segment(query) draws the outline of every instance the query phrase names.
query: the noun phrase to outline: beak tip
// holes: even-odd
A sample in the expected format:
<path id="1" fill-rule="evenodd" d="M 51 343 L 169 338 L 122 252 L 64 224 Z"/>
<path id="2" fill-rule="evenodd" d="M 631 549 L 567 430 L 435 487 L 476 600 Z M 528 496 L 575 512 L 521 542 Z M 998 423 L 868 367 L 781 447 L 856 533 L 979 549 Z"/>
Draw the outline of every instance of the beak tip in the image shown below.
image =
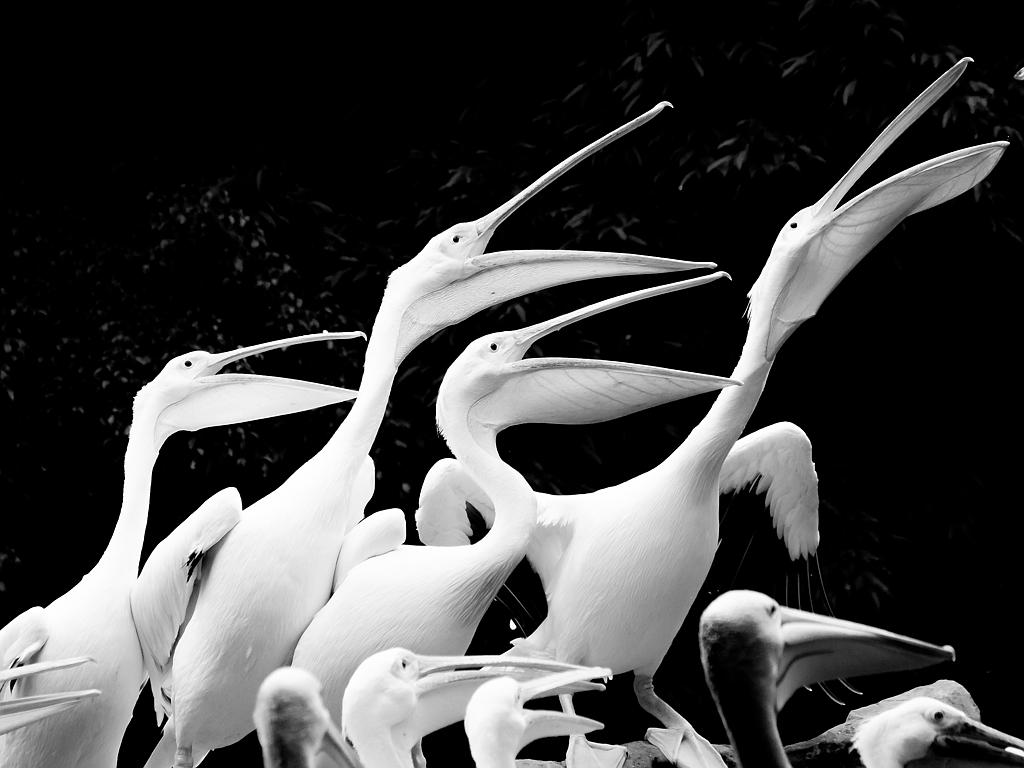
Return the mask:
<path id="1" fill-rule="evenodd" d="M 666 108 L 675 109 L 672 103 L 666 100 L 659 102 L 656 106 L 660 111 Z"/>

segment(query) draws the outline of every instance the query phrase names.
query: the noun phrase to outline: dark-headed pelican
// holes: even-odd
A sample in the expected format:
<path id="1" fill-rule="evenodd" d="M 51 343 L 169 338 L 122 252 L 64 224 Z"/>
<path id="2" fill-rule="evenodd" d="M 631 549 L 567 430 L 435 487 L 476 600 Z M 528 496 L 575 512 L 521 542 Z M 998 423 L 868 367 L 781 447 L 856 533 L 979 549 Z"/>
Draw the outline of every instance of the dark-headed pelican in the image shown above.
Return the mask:
<path id="1" fill-rule="evenodd" d="M 523 358 L 531 346 L 543 337 L 574 322 L 625 304 L 721 278 L 720 273 L 615 297 L 518 331 L 489 334 L 471 343 L 445 373 L 437 399 L 437 426 L 471 477 L 495 503 L 494 526 L 478 543 L 462 547 L 402 546 L 354 566 L 299 640 L 293 664 L 312 670 L 323 683 L 325 702 L 334 711 L 355 668 L 373 652 L 397 645 L 425 653 L 464 654 L 483 615 L 507 577 L 522 558 L 536 522 L 536 497 L 523 477 L 499 457 L 494 438 L 497 431 L 509 425 L 528 423 L 580 424 L 609 420 L 652 406 L 732 385 L 729 379 L 628 363 L 566 358 Z"/>
<path id="2" fill-rule="evenodd" d="M 974 766 L 1024 766 L 1024 741 L 978 722 L 952 706 L 928 697 L 916 697 L 884 711 L 867 720 L 858 728 L 853 743 L 865 768 L 902 768 L 912 761 L 929 759 L 951 768 Z M 1021 750 L 1016 755 L 1010 748 Z"/>
<path id="3" fill-rule="evenodd" d="M 124 467 L 124 487 L 121 511 L 107 547 L 96 565 L 77 585 L 46 607 L 32 607 L 0 630 L 0 667 L 18 666 L 34 660 L 43 661 L 86 655 L 96 662 L 21 679 L 0 698 L 23 697 L 81 689 L 99 689 L 102 693 L 95 699 L 36 726 L 22 728 L 0 739 L 0 764 L 25 768 L 59 766 L 82 768 L 108 768 L 115 764 L 120 743 L 145 677 L 140 636 L 146 634 L 168 637 L 168 652 L 178 627 L 162 625 L 174 610 L 164 601 L 139 613 L 129 597 L 137 576 L 148 514 L 152 470 L 163 442 L 172 434 L 291 413 L 351 399 L 355 391 L 275 377 L 219 372 L 227 365 L 250 356 L 296 344 L 346 338 L 363 334 L 321 334 L 295 337 L 218 354 L 196 351 L 174 358 L 135 397 Z M 161 584 L 162 597 L 180 590 L 177 586 Z"/>
<path id="4" fill-rule="evenodd" d="M 372 655 L 364 660 L 354 672 L 345 691 L 341 722 L 344 736 L 351 741 L 364 768 L 413 768 L 413 753 L 424 736 L 463 719 L 469 699 L 481 685 L 496 678 L 510 675 L 525 681 L 548 674 L 568 674 L 569 678 L 559 678 L 558 690 L 602 690 L 603 686 L 585 681 L 605 674 L 608 670 L 581 668 L 552 661 L 523 659 L 507 659 L 496 656 L 430 656 L 414 653 L 402 648 L 392 648 Z M 326 761 L 320 761 L 321 768 L 326 768 Z"/>
<path id="5" fill-rule="evenodd" d="M 540 496 L 537 526 L 526 555 L 544 584 L 549 614 L 533 634 L 517 643 L 516 651 L 581 664 L 610 666 L 616 674 L 634 670 L 634 689 L 640 705 L 665 727 L 647 731 L 648 739 L 679 765 L 721 765 L 718 755 L 654 690 L 653 679 L 710 569 L 719 539 L 718 494 L 762 478 L 761 487 L 770 486 L 770 507 L 778 531 L 793 558 L 815 552 L 818 541 L 816 480 L 806 436 L 791 425 L 767 429 L 738 440 L 758 402 L 779 347 L 798 325 L 810 317 L 847 272 L 904 218 L 955 197 L 986 178 L 1008 143 L 994 142 L 950 153 L 897 174 L 842 204 L 842 199 L 877 157 L 954 83 L 970 60 L 964 59 L 935 81 L 880 134 L 856 163 L 817 203 L 797 213 L 783 227 L 749 296 L 749 328 L 739 360 L 731 376 L 744 385 L 723 390 L 704 419 L 665 461 L 642 475 L 587 495 Z M 458 541 L 458 529 L 468 530 L 459 488 L 437 488 L 437 482 L 466 486 L 465 471 L 450 464 L 427 477 L 435 486 L 423 488 L 423 496 L 449 508 L 418 513 L 421 536 L 427 542 Z M 612 768 L 620 767 L 626 755 L 622 747 L 599 745 L 589 751 L 582 736 L 573 738 L 568 762 L 575 765 L 580 751 Z"/>
<path id="6" fill-rule="evenodd" d="M 608 668 L 581 668 L 580 670 L 555 674 L 525 682 L 508 677 L 501 677 L 484 683 L 473 695 L 466 708 L 464 727 L 477 768 L 516 768 L 516 754 L 528 744 L 538 739 L 558 736 L 581 735 L 603 727 L 598 721 L 559 711 L 524 709 L 523 705 L 531 699 L 548 696 L 567 684 L 609 675 Z"/>
<path id="7" fill-rule="evenodd" d="M 338 768 L 362 768 L 353 751 L 332 721 L 321 699 L 319 682 L 307 671 L 292 667 L 282 667 L 269 674 L 258 690 L 253 719 L 262 750 L 265 768 L 313 768 L 317 752 L 323 751 Z"/>
<path id="8" fill-rule="evenodd" d="M 914 669 L 954 659 L 952 647 L 940 647 L 869 626 L 782 607 L 764 594 L 743 590 L 724 593 L 710 604 L 701 616 L 699 634 L 700 650 L 705 676 L 736 753 L 737 763 L 745 767 L 790 768 L 777 728 L 776 715 L 799 687 L 838 678 Z"/>
<path id="9" fill-rule="evenodd" d="M 369 453 L 381 423 L 399 364 L 416 346 L 435 333 L 486 308 L 539 289 L 594 277 L 659 273 L 691 269 L 708 265 L 629 254 L 576 251 L 507 251 L 483 253 L 494 232 L 514 211 L 576 164 L 654 117 L 667 105 L 661 104 L 574 154 L 504 204 L 478 220 L 456 225 L 433 237 L 418 255 L 391 273 L 371 333 L 357 402 L 327 444 L 277 489 L 247 509 L 241 520 L 209 554 L 194 610 L 183 629 L 162 687 L 169 721 L 147 768 L 189 768 L 209 750 L 234 743 L 253 729 L 251 715 L 259 683 L 275 668 L 288 663 L 301 633 L 330 596 L 340 561 L 348 562 L 343 543 L 361 517 L 373 490 L 374 472 Z"/>

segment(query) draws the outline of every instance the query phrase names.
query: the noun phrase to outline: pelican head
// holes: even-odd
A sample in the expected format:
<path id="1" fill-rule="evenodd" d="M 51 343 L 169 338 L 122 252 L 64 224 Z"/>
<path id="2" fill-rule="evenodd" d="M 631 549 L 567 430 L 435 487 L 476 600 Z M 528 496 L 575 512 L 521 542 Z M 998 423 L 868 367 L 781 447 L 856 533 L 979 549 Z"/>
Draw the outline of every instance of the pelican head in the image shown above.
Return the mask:
<path id="1" fill-rule="evenodd" d="M 396 365 L 421 342 L 443 328 L 454 324 L 486 308 L 534 291 L 579 280 L 605 276 L 652 274 L 715 266 L 707 262 L 689 262 L 633 254 L 561 250 L 520 250 L 483 253 L 497 228 L 515 211 L 577 164 L 650 120 L 669 105 L 667 101 L 662 103 L 597 140 L 557 165 L 512 198 L 478 220 L 454 225 L 432 238 L 416 257 L 394 271 L 389 279 L 386 301 L 398 301 L 402 312 L 395 356 Z"/>
<path id="2" fill-rule="evenodd" d="M 496 678 L 481 685 L 472 696 L 466 709 L 464 725 L 473 758 L 478 768 L 512 768 L 515 764 L 515 756 L 526 744 L 541 738 L 589 733 L 604 726 L 599 721 L 555 711 L 523 709 L 524 702 L 546 695 L 570 683 L 610 676 L 612 670 L 605 668 L 580 668 L 575 670 L 542 677 L 526 682 L 507 677 Z"/>
<path id="3" fill-rule="evenodd" d="M 350 678 L 342 700 L 342 729 L 367 765 L 409 765 L 411 749 L 420 739 L 433 731 L 462 719 L 468 699 L 480 684 L 496 677 L 512 674 L 531 675 L 580 670 L 577 666 L 552 661 L 500 656 L 432 656 L 417 654 L 402 648 L 393 648 L 373 655 L 364 660 Z M 599 686 L 580 682 L 574 690 L 589 690 Z M 564 684 L 571 687 L 573 680 Z"/>
<path id="4" fill-rule="evenodd" d="M 137 393 L 134 405 L 135 413 L 146 412 L 154 415 L 154 438 L 158 447 L 173 433 L 242 422 L 299 412 L 352 399 L 357 395 L 356 391 L 293 379 L 245 374 L 218 374 L 225 366 L 251 356 L 299 344 L 366 337 L 360 332 L 323 333 L 303 335 L 255 345 L 223 353 L 214 353 L 198 350 L 175 357 L 167 363 L 159 374 Z"/>
<path id="5" fill-rule="evenodd" d="M 471 342 L 448 370 L 442 382 L 437 401 L 437 423 L 443 435 L 459 414 L 472 414 L 472 423 L 492 435 L 509 426 L 524 423 L 581 424 L 612 419 L 661 403 L 737 384 L 736 380 L 657 367 L 607 361 L 563 358 L 523 358 L 531 346 L 547 335 L 583 319 L 640 300 L 705 284 L 729 275 L 722 271 L 701 277 L 650 288 L 608 299 L 523 329 L 489 334 Z"/>
<path id="6" fill-rule="evenodd" d="M 307 768 L 314 765 L 315 756 L 321 749 L 343 768 L 356 768 L 360 765 L 353 752 L 334 725 L 322 700 L 320 683 L 311 673 L 295 667 L 282 667 L 269 674 L 259 688 L 253 718 L 267 768 Z"/>
<path id="7" fill-rule="evenodd" d="M 776 726 L 776 714 L 799 687 L 831 679 L 919 668 L 955 658 L 951 646 L 937 646 L 861 624 L 783 607 L 762 593 L 740 590 L 725 593 L 712 602 L 700 617 L 699 641 L 706 678 L 741 763 L 757 751 L 776 756 L 776 765 L 786 765 Z"/>
<path id="8" fill-rule="evenodd" d="M 1024 750 L 1024 741 L 984 725 L 952 706 L 928 697 L 918 697 L 903 702 L 869 719 L 860 726 L 854 739 L 854 745 L 860 756 L 865 768 L 901 768 L 912 760 L 931 758 L 951 763 L 1024 766 L 1024 752 L 1014 753 L 1008 749 Z"/>
<path id="9" fill-rule="evenodd" d="M 821 199 L 790 217 L 778 235 L 767 263 L 750 292 L 749 321 L 761 329 L 758 340 L 768 361 L 773 359 L 785 339 L 803 322 L 814 315 L 826 297 L 855 265 L 905 218 L 946 201 L 972 188 L 985 178 L 999 160 L 1008 143 L 999 141 L 962 149 L 925 162 L 886 179 L 840 206 L 844 197 L 887 148 L 937 101 L 956 81 L 972 59 L 963 58 L 938 78 L 889 124 L 864 153 Z"/>

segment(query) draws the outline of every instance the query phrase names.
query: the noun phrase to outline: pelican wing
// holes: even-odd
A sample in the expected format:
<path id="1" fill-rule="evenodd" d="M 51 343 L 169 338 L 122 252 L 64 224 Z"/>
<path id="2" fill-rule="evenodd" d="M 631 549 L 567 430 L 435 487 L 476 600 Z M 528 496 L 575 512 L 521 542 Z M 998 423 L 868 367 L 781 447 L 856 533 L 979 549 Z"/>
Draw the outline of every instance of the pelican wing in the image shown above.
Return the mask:
<path id="1" fill-rule="evenodd" d="M 131 591 L 130 605 L 153 693 L 158 725 L 164 715 L 170 716 L 171 693 L 167 686 L 173 649 L 190 612 L 206 553 L 222 539 L 240 520 L 242 505 L 237 489 L 227 488 L 214 495 L 196 510 L 153 550 Z"/>
<path id="2" fill-rule="evenodd" d="M 647 408 L 740 383 L 731 379 L 652 366 L 608 361 L 565 358 L 530 358 L 511 365 L 513 372 L 490 394 L 480 399 L 472 409 L 472 418 L 498 429 L 522 423 L 585 424 L 612 420 Z"/>
<path id="3" fill-rule="evenodd" d="M 405 516 L 401 509 L 391 508 L 365 517 L 347 533 L 342 545 L 337 562 L 332 592 L 338 588 L 352 568 L 365 560 L 391 551 L 405 543 L 406 537 Z"/>
<path id="4" fill-rule="evenodd" d="M 471 539 L 472 529 L 466 510 L 467 502 L 481 513 L 488 529 L 493 525 L 494 509 L 489 497 L 470 476 L 459 461 L 453 458 L 438 460 L 428 472 L 423 481 L 419 497 L 419 505 L 415 515 L 417 531 L 420 539 L 424 544 L 434 546 L 451 546 L 468 545 Z"/>
<path id="5" fill-rule="evenodd" d="M 49 631 L 44 607 L 35 606 L 18 615 L 0 631 L 0 669 L 9 670 L 1 680 L 9 685 L 0 685 L 0 699 L 8 692 L 13 692 L 17 679 L 24 675 L 13 671 L 30 663 L 49 639 Z"/>
<path id="6" fill-rule="evenodd" d="M 777 300 L 774 315 L 783 323 L 792 325 L 812 317 L 825 299 L 853 267 L 906 217 L 935 206 L 967 191 L 983 180 L 995 166 L 1007 146 L 1007 142 L 993 142 L 956 151 L 925 162 L 891 177 L 862 193 L 838 209 L 822 227 L 819 233 L 807 241 L 803 258 Z"/>
<path id="7" fill-rule="evenodd" d="M 15 699 L 11 701 L 0 702 L 0 735 L 4 734 L 33 723 L 73 707 L 85 699 L 97 696 L 102 692 L 92 689 L 72 692 L 40 695 Z"/>
<path id="8" fill-rule="evenodd" d="M 765 501 L 770 510 L 777 534 L 785 543 L 791 558 L 805 557 L 815 552 L 818 544 L 818 482 L 811 454 L 811 443 L 803 430 L 788 421 L 763 428 L 737 441 L 729 453 L 721 471 L 719 484 L 721 493 L 737 492 L 756 483 L 755 492 L 767 494 Z"/>

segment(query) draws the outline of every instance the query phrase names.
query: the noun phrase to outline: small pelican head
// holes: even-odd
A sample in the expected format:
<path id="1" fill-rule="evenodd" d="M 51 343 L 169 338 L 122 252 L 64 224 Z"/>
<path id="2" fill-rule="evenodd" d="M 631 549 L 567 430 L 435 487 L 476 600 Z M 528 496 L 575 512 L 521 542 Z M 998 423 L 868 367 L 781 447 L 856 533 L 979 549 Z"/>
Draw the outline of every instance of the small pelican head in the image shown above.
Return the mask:
<path id="1" fill-rule="evenodd" d="M 135 399 L 134 414 L 151 414 L 154 421 L 154 439 L 159 447 L 167 437 L 179 431 L 193 431 L 207 427 L 231 424 L 293 413 L 354 399 L 357 391 L 293 379 L 245 374 L 219 374 L 225 366 L 248 357 L 299 344 L 366 337 L 362 332 L 323 332 L 282 339 L 222 353 L 214 353 L 198 350 L 171 359 L 159 374 L 139 391 Z"/>
<path id="2" fill-rule="evenodd" d="M 903 766 L 911 761 L 926 758 L 946 759 L 955 764 L 961 760 L 971 764 L 1024 766 L 1024 752 L 1010 753 L 1009 749 L 1024 750 L 1024 741 L 977 722 L 956 708 L 928 697 L 918 697 L 903 702 L 874 716 L 861 725 L 854 739 L 854 744 L 866 768 L 883 768 L 887 766 Z"/>
<path id="3" fill-rule="evenodd" d="M 306 768 L 313 765 L 316 753 L 322 749 L 342 768 L 356 768 L 359 764 L 351 748 L 347 745 L 334 725 L 322 700 L 320 683 L 311 673 L 295 667 L 283 667 L 271 673 L 260 686 L 253 716 L 257 732 L 263 751 L 265 765 L 269 768 Z"/>

